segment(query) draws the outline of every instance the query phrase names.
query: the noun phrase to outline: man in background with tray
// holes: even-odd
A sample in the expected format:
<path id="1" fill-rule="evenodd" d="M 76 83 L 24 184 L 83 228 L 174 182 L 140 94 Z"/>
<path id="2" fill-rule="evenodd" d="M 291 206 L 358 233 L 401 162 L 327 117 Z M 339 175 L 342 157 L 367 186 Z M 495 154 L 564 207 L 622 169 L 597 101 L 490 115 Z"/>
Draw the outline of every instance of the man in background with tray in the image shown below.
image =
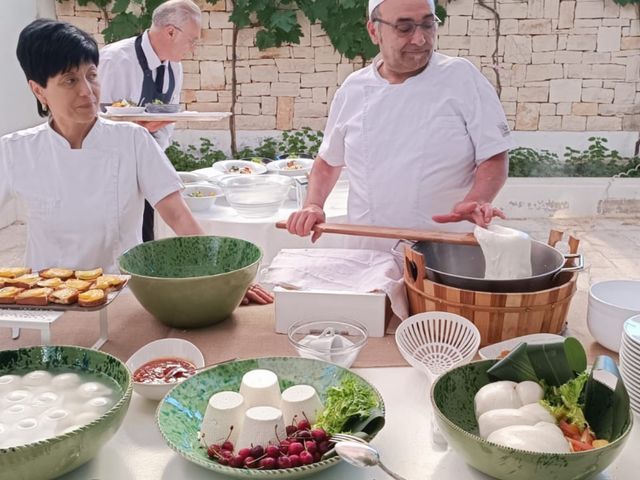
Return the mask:
<path id="1" fill-rule="evenodd" d="M 102 87 L 100 103 L 111 103 L 121 100 L 131 100 L 141 107 L 158 100 L 165 104 L 179 104 L 183 79 L 183 69 L 180 62 L 188 55 L 192 53 L 200 37 L 201 23 L 201 13 L 199 8 L 192 0 L 170 0 L 157 7 L 153 13 L 151 28 L 139 36 L 125 39 L 103 47 L 100 52 L 99 77 Z M 149 122 L 137 122 L 149 131 L 164 151 L 170 145 L 173 128 L 172 122 L 147 121 Z M 154 240 L 154 209 L 146 202 L 143 223 L 143 241 Z"/>

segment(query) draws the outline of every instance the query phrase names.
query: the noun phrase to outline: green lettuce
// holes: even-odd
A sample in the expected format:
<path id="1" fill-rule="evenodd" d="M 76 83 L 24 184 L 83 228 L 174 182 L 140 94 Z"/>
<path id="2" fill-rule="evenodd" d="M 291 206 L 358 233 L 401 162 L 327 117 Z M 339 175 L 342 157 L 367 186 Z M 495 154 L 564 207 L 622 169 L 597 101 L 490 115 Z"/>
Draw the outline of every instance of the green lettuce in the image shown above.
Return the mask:
<path id="1" fill-rule="evenodd" d="M 589 378 L 589 373 L 585 371 L 573 379 L 559 386 L 546 387 L 545 391 L 545 395 L 541 403 L 558 420 L 563 419 L 569 423 L 577 425 L 581 431 L 588 425 L 583 411 L 584 405 L 585 407 L 583 392 L 586 383 Z"/>

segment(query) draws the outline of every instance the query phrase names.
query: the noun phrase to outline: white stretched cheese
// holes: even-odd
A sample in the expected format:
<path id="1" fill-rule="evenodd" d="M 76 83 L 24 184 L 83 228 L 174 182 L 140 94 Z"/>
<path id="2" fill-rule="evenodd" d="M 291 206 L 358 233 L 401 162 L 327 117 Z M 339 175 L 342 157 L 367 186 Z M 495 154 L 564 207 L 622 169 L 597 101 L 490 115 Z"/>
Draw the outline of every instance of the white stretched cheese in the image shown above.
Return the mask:
<path id="1" fill-rule="evenodd" d="M 476 419 L 489 410 L 505 408 L 519 408 L 521 403 L 516 391 L 516 383 L 509 381 L 498 381 L 483 386 L 476 394 L 474 400 Z"/>
<path id="2" fill-rule="evenodd" d="M 509 426 L 495 431 L 486 439 L 490 442 L 517 449 L 546 453 L 570 453 L 570 448 L 568 443 L 559 427 L 553 424 L 544 422 L 541 422 L 533 426 L 527 425 Z"/>

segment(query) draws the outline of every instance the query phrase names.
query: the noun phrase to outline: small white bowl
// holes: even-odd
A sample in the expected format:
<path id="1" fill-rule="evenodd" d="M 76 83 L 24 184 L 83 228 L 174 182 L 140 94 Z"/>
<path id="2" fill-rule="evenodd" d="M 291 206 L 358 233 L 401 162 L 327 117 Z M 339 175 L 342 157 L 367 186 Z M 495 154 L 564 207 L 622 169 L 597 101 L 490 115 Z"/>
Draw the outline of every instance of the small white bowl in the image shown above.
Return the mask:
<path id="1" fill-rule="evenodd" d="M 182 195 L 190 210 L 194 212 L 205 211 L 211 208 L 217 199 L 224 196 L 222 189 L 212 185 L 198 184 L 186 186 L 182 192 Z"/>
<path id="2" fill-rule="evenodd" d="M 588 329 L 595 340 L 603 346 L 616 352 L 620 351 L 620 346 L 624 322 L 629 318 L 640 313 L 640 281 L 628 280 L 610 280 L 595 283 L 590 287 L 589 294 L 587 321 Z"/>
<path id="3" fill-rule="evenodd" d="M 511 351 L 521 343 L 525 342 L 528 344 L 544 344 L 564 341 L 565 337 L 556 334 L 546 333 L 537 333 L 517 337 L 486 346 L 480 349 L 478 353 L 481 359 L 496 359 L 500 358 L 501 353 L 505 351 Z"/>
<path id="4" fill-rule="evenodd" d="M 194 364 L 196 368 L 204 367 L 205 363 L 202 353 L 197 347 L 190 342 L 177 338 L 165 338 L 148 343 L 142 347 L 137 351 L 127 360 L 126 365 L 132 375 L 140 367 L 149 361 L 162 358 L 175 357 L 186 360 Z M 134 382 L 132 376 L 133 390 L 140 395 L 151 400 L 160 400 L 176 385 L 185 379 L 183 378 L 171 383 L 160 383 L 154 384 L 148 383 Z"/>
<path id="5" fill-rule="evenodd" d="M 145 108 L 137 106 L 124 107 L 106 106 L 105 109 L 107 114 L 112 115 L 122 115 L 141 114 L 145 112 Z"/>
<path id="6" fill-rule="evenodd" d="M 288 176 L 303 176 L 309 174 L 313 166 L 314 160 L 302 158 L 286 158 L 288 159 L 278 160 L 267 164 L 267 170 L 270 172 Z M 295 167 L 290 166 L 292 163 Z"/>

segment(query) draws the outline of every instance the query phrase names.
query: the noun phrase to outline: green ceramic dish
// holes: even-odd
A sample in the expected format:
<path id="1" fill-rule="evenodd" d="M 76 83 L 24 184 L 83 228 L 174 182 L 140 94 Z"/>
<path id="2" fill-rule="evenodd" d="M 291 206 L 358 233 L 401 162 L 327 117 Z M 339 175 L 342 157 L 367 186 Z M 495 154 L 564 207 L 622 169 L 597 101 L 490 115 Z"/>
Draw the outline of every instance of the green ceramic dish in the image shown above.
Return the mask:
<path id="1" fill-rule="evenodd" d="M 0 450 L 0 480 L 43 480 L 56 478 L 78 467 L 95 456 L 100 448 L 115 434 L 124 419 L 131 398 L 132 388 L 130 373 L 124 364 L 116 358 L 100 351 L 70 346 L 42 346 L 0 352 L 0 376 L 15 372 L 21 373 L 32 370 L 67 369 L 79 372 L 100 373 L 111 378 L 119 385 L 121 397 L 112 408 L 96 420 L 84 426 L 53 438 L 20 446 Z"/>
<path id="2" fill-rule="evenodd" d="M 474 396 L 480 388 L 491 381 L 486 371 L 498 360 L 484 360 L 461 366 L 442 375 L 433 385 L 431 391 L 431 399 L 438 425 L 453 449 L 461 455 L 468 464 L 485 473 L 496 478 L 506 480 L 529 480 L 534 478 L 548 480 L 576 480 L 590 477 L 605 469 L 620 453 L 632 428 L 632 419 L 622 435 L 604 447 L 590 451 L 566 454 L 547 454 L 509 448 L 490 443 L 478 436 L 478 428 L 474 412 Z"/>
<path id="3" fill-rule="evenodd" d="M 128 285 L 142 306 L 161 322 L 175 328 L 196 328 L 220 322 L 230 316 L 240 303 L 251 281 L 255 278 L 262 255 L 260 248 L 249 242 L 235 238 L 208 236 L 170 238 L 143 243 L 130 249 L 119 258 L 119 266 L 122 272 L 132 276 Z"/>
<path id="4" fill-rule="evenodd" d="M 278 375 L 281 391 L 295 384 L 308 384 L 315 388 L 323 402 L 328 388 L 339 383 L 345 375 L 350 375 L 370 388 L 378 398 L 380 410 L 384 416 L 384 402 L 378 391 L 363 378 L 339 366 L 322 361 L 295 357 L 268 357 L 226 363 L 201 372 L 183 382 L 172 389 L 159 404 L 156 415 L 158 426 L 169 447 L 193 463 L 228 476 L 239 478 L 259 478 L 290 479 L 311 475 L 338 463 L 340 457 L 333 457 L 310 465 L 280 470 L 262 470 L 233 468 L 224 466 L 209 458 L 198 440 L 198 434 L 209 398 L 215 393 L 226 390 L 239 391 L 242 376 L 249 371 L 257 368 L 270 370 Z"/>

